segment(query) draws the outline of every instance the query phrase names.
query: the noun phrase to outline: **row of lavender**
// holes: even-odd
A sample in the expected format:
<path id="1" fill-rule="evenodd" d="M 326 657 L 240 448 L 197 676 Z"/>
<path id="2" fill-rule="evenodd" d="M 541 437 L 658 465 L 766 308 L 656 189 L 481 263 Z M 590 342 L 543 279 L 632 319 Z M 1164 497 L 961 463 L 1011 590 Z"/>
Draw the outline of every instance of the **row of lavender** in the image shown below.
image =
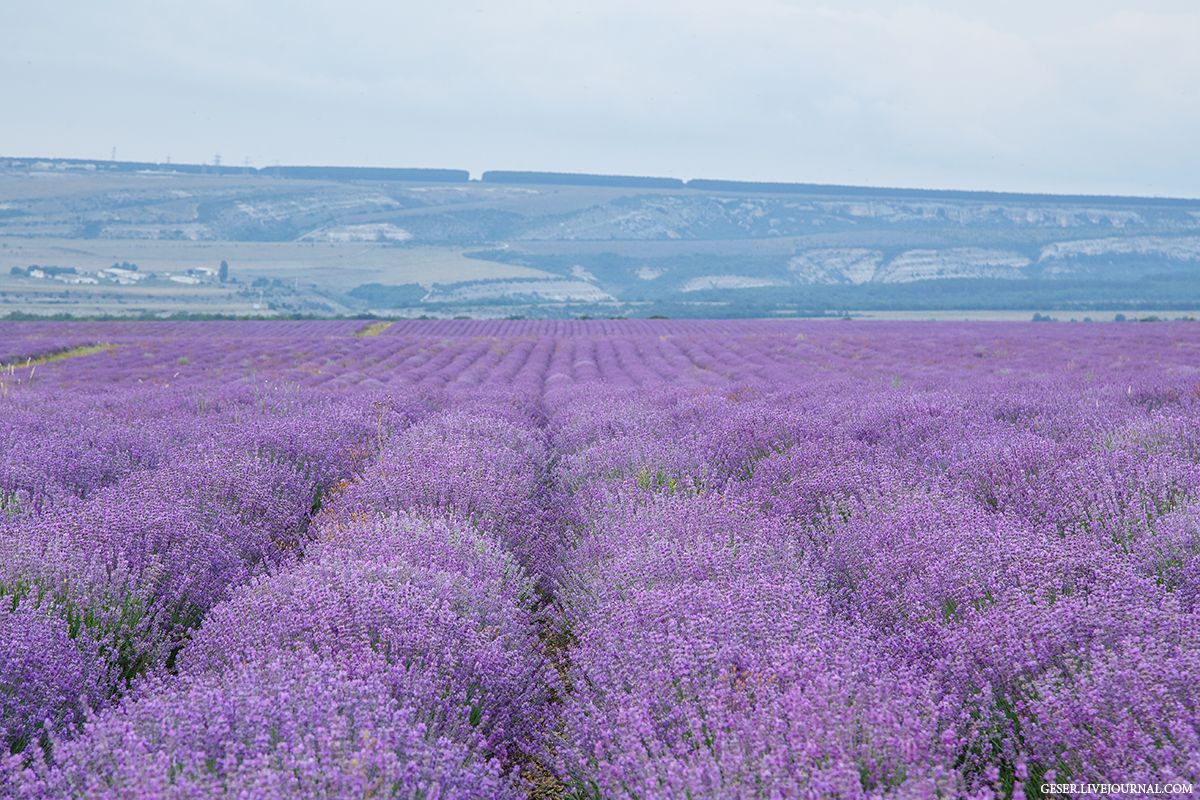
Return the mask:
<path id="1" fill-rule="evenodd" d="M 563 767 L 599 796 L 1037 796 L 1043 782 L 1192 780 L 1200 771 L 1200 618 L 1200 509 L 1193 505 L 1200 487 L 1200 404 L 1194 378 L 1149 397 L 1103 386 L 1078 394 L 1061 385 L 1006 391 L 875 391 L 867 398 L 857 383 L 731 399 L 673 391 L 589 393 L 564 400 L 555 417 L 564 474 L 584 525 L 567 567 L 563 596 L 575 637 Z"/>
<path id="2" fill-rule="evenodd" d="M 7 749 L 25 761 L 53 751 L 53 736 L 72 733 L 88 712 L 104 710 L 140 687 L 149 676 L 173 670 L 180 650 L 206 614 L 254 574 L 293 561 L 298 544 L 308 537 L 309 518 L 323 491 L 348 474 L 369 451 L 372 429 L 355 403 L 211 388 L 202 395 L 129 389 L 71 395 L 29 387 L 6 398 L 0 433 L 3 478 L 0 487 L 0 637 L 7 644 L 0 656 L 0 732 Z"/>
<path id="3" fill-rule="evenodd" d="M 590 796 L 1024 796 L 1051 779 L 1175 781 L 1199 773 L 1200 427 L 1200 336 L 1189 326 L 946 326 L 765 323 L 554 332 L 528 327 L 392 330 L 361 340 L 349 328 L 307 323 L 280 335 L 268 325 L 209 334 L 99 332 L 116 350 L 47 366 L 8 395 L 0 432 L 5 640 L 21 643 L 1 662 L 9 789 L 30 796 L 207 796 L 220 793 L 319 796 L 504 796 L 549 770 L 558 789 Z"/>
<path id="4" fill-rule="evenodd" d="M 520 761 L 543 750 L 554 675 L 538 643 L 534 618 L 537 593 L 508 546 L 519 541 L 483 533 L 469 518 L 485 521 L 485 510 L 454 494 L 456 486 L 510 515 L 532 507 L 527 491 L 543 468 L 534 433 L 481 409 L 437 412 L 424 404 L 389 402 L 390 431 L 374 460 L 330 491 L 296 554 L 246 581 L 230 581 L 226 597 L 208 610 L 166 669 L 149 675 L 125 701 L 88 724 L 80 735 L 52 740 L 50 760 L 36 760 L 13 779 L 20 791 L 38 797 L 284 796 L 295 797 L 517 797 Z M 473 482 L 456 470 L 430 474 L 456 444 L 476 463 L 525 471 L 509 488 L 492 481 L 483 492 Z"/>

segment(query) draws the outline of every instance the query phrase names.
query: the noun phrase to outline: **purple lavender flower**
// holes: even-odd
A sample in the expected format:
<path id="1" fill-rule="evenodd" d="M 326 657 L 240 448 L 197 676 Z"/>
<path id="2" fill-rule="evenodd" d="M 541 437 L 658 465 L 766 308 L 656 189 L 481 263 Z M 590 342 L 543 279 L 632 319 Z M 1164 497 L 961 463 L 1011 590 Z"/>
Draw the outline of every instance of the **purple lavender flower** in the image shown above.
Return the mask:
<path id="1" fill-rule="evenodd" d="M 500 774 L 497 764 L 473 757 L 462 745 L 434 736 L 416 713 L 400 704 L 371 673 L 372 664 L 348 665 L 301 657 L 275 660 L 250 666 L 234 665 L 223 671 L 145 687 L 145 691 L 89 723 L 75 740 L 54 742 L 54 764 L 38 763 L 10 778 L 19 796 L 37 798 L 174 798 L 231 797 L 331 798 L 368 796 L 472 798 L 515 798 L 521 796 Z"/>

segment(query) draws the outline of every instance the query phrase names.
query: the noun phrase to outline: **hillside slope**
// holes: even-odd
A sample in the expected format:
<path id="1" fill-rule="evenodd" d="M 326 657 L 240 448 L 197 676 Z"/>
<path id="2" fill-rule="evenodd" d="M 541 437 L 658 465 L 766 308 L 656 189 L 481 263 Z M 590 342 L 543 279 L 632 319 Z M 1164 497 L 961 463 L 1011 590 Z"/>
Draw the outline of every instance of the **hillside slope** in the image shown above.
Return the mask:
<path id="1" fill-rule="evenodd" d="M 532 315 L 755 315 L 824 313 L 852 309 L 1181 309 L 1200 304 L 1200 200 L 1046 196 L 596 176 L 493 172 L 474 182 L 462 171 L 287 167 L 262 170 L 0 159 L 0 310 L 142 313 L 189 307 L 214 313 L 258 312 Z M 110 261 L 139 266 L 136 288 L 103 273 Z M 212 280 L 220 260 L 230 262 L 230 280 Z"/>

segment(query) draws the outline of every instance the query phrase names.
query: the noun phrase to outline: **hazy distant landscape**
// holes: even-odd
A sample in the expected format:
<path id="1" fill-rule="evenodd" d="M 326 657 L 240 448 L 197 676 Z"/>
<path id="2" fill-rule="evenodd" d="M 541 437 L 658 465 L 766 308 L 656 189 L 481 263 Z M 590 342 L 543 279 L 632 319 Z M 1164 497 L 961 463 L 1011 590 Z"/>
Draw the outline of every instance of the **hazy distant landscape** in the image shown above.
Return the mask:
<path id="1" fill-rule="evenodd" d="M 235 315 L 561 317 L 599 316 L 742 317 L 853 315 L 1028 317 L 1035 311 L 1065 318 L 1187 314 L 1200 303 L 1200 200 L 1010 194 L 489 171 L 473 181 L 466 171 L 295 167 L 252 168 L 0 157 L 0 315 Z"/>

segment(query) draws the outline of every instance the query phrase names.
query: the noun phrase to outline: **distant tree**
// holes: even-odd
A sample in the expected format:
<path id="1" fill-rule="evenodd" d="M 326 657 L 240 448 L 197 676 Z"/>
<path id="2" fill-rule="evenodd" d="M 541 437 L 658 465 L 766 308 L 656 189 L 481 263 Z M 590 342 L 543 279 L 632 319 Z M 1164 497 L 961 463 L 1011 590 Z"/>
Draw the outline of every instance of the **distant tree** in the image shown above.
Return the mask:
<path id="1" fill-rule="evenodd" d="M 26 275 L 25 269 L 19 266 L 13 266 L 11 269 L 11 274 L 15 276 L 22 276 Z"/>
<path id="2" fill-rule="evenodd" d="M 219 281 L 223 283 L 228 281 L 229 275 L 229 267 L 227 261 L 222 260 L 219 266 L 218 275 Z"/>

